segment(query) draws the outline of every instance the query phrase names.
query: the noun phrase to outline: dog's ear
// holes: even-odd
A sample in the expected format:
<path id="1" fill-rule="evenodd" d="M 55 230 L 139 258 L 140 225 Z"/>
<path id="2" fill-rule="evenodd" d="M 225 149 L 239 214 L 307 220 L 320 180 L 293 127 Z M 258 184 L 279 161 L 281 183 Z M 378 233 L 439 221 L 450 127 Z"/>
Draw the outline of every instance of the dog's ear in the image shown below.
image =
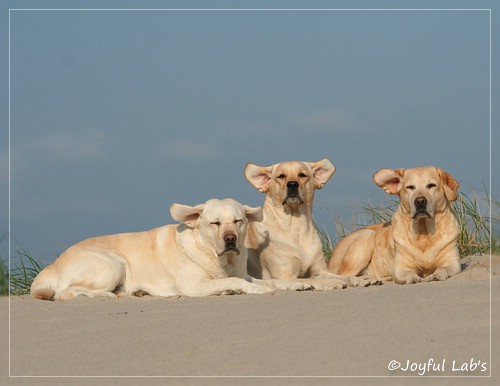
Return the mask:
<path id="1" fill-rule="evenodd" d="M 437 170 L 441 180 L 443 187 L 445 195 L 448 201 L 452 202 L 456 200 L 457 196 L 456 192 L 457 192 L 459 187 L 459 183 L 450 174 L 443 170 L 438 168 Z"/>
<path id="2" fill-rule="evenodd" d="M 246 205 L 242 205 L 245 210 L 246 217 L 249 222 L 260 222 L 264 219 L 263 218 L 262 208 L 260 207 L 253 208 Z"/>
<path id="3" fill-rule="evenodd" d="M 173 219 L 177 221 L 185 224 L 192 228 L 196 228 L 198 224 L 199 220 L 204 208 L 204 204 L 198 205 L 193 207 L 174 203 L 170 208 L 170 212 Z"/>
<path id="4" fill-rule="evenodd" d="M 395 170 L 389 169 L 381 169 L 373 175 L 374 182 L 386 192 L 390 194 L 398 194 L 402 187 L 402 182 L 405 171 L 404 169 L 399 169 Z"/>
<path id="5" fill-rule="evenodd" d="M 271 179 L 273 167 L 274 166 L 262 167 L 251 163 L 247 163 L 244 170 L 244 174 L 246 179 L 256 188 L 261 192 L 266 193 L 269 188 L 269 183 Z"/>
<path id="6" fill-rule="evenodd" d="M 335 166 L 326 158 L 319 161 L 309 163 L 312 170 L 316 189 L 321 189 L 328 181 L 332 177 L 336 170 Z"/>

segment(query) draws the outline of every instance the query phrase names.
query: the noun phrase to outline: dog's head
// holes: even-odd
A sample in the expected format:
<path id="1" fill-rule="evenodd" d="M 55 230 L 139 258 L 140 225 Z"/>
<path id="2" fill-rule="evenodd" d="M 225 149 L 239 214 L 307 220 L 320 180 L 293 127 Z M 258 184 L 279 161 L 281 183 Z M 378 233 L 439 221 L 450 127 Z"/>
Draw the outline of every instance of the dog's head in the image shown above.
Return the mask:
<path id="1" fill-rule="evenodd" d="M 231 199 L 215 200 L 210 200 L 203 204 L 192 207 L 187 205 L 173 204 L 170 209 L 171 215 L 175 220 L 185 224 L 189 227 L 196 230 L 202 245 L 207 248 L 213 248 L 216 254 L 220 257 L 225 256 L 227 257 L 239 255 L 244 245 L 248 223 L 254 221 L 262 221 L 262 207 L 252 208 Z"/>
<path id="2" fill-rule="evenodd" d="M 255 188 L 271 197 L 275 205 L 281 205 L 296 208 L 303 204 L 311 206 L 315 189 L 321 189 L 328 181 L 335 172 L 335 168 L 327 158 L 316 162 L 310 162 L 292 161 L 284 162 L 265 167 L 259 166 L 249 163 L 245 166 L 245 177 Z"/>
<path id="3" fill-rule="evenodd" d="M 404 213 L 408 214 L 414 221 L 423 218 L 434 218 L 436 213 L 442 212 L 448 207 L 449 203 L 457 199 L 456 193 L 459 186 L 458 182 L 448 173 L 436 167 L 430 166 L 428 167 L 418 167 L 411 169 L 399 169 L 395 170 L 387 169 L 382 169 L 375 173 L 373 177 L 375 183 L 389 194 L 397 194 L 400 198 L 400 205 Z"/>

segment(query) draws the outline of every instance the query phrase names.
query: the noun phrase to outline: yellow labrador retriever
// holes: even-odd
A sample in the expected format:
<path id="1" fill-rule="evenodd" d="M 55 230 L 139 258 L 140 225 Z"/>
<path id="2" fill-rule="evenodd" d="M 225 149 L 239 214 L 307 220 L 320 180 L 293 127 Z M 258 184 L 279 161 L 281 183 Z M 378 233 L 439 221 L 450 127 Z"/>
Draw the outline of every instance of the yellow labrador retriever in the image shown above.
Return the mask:
<path id="1" fill-rule="evenodd" d="M 275 289 L 308 289 L 302 283 L 282 283 L 278 281 L 267 282 L 254 280 L 246 274 L 247 252 L 244 243 L 248 223 L 262 221 L 262 209 L 245 206 L 231 199 L 219 200 L 211 200 L 195 207 L 173 204 L 170 209 L 172 217 L 182 224 L 165 226 L 144 232 L 119 234 L 88 239 L 76 244 L 68 249 L 50 265 L 40 272 L 31 285 L 31 295 L 36 298 L 51 300 L 56 299 L 65 300 L 79 295 L 115 297 L 119 294 L 131 294 L 144 291 L 151 295 L 166 296 L 178 295 L 201 296 L 240 293 L 252 293 L 257 294 L 272 293 Z"/>
<path id="2" fill-rule="evenodd" d="M 390 222 L 371 225 L 351 233 L 339 242 L 332 255 L 328 265 L 331 272 L 344 275 L 366 275 L 379 278 L 393 278 L 396 283 L 406 284 L 424 281 L 445 280 L 461 271 L 460 259 L 457 247 L 457 238 L 459 234 L 459 226 L 452 212 L 450 203 L 456 200 L 459 184 L 450 174 L 438 168 L 432 166 L 396 170 L 382 169 L 375 173 L 373 178 L 376 184 L 390 194 L 397 194 L 399 198 L 399 205 Z"/>
<path id="3" fill-rule="evenodd" d="M 249 224 L 246 242 L 248 250 L 248 271 L 251 276 L 265 279 L 298 280 L 313 285 L 316 290 L 327 290 L 347 287 L 347 282 L 343 278 L 328 271 L 320 239 L 313 223 L 313 205 L 314 191 L 323 187 L 335 172 L 335 168 L 328 159 L 315 162 L 290 161 L 262 167 L 248 162 L 245 168 L 245 177 L 253 186 L 266 195 L 263 211 L 263 221 Z"/>

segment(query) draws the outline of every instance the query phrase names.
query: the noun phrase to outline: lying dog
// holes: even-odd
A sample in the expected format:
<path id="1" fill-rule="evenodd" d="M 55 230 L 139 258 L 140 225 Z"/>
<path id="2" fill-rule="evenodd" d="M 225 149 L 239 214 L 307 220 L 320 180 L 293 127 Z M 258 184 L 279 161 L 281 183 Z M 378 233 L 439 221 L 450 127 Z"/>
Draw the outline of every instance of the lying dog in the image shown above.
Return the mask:
<path id="1" fill-rule="evenodd" d="M 245 168 L 245 178 L 261 192 L 266 193 L 266 198 L 263 209 L 263 221 L 249 224 L 246 242 L 248 250 L 248 271 L 251 276 L 266 279 L 296 280 L 302 277 L 301 281 L 313 285 L 316 290 L 327 290 L 346 287 L 346 280 L 328 271 L 320 239 L 313 223 L 312 207 L 315 189 L 321 189 L 334 174 L 335 168 L 328 159 L 315 162 L 290 161 L 264 167 L 248 163 Z"/>
<path id="2" fill-rule="evenodd" d="M 382 169 L 374 174 L 374 182 L 389 194 L 397 194 L 399 198 L 399 205 L 390 222 L 372 225 L 353 232 L 341 240 L 333 252 L 328 266 L 331 272 L 344 275 L 358 275 L 367 274 L 372 277 L 383 278 L 393 278 L 396 283 L 405 284 L 423 281 L 445 280 L 461 271 L 460 259 L 457 247 L 457 238 L 459 234 L 459 226 L 451 210 L 450 202 L 455 201 L 457 197 L 456 192 L 459 186 L 458 182 L 447 172 L 432 166 L 396 170 Z"/>
<path id="3" fill-rule="evenodd" d="M 132 294 L 145 291 L 151 295 L 166 296 L 180 295 L 201 296 L 240 293 L 250 293 L 259 294 L 272 293 L 275 289 L 309 289 L 301 283 L 268 282 L 252 280 L 246 272 L 247 252 L 244 243 L 248 223 L 262 221 L 262 209 L 244 206 L 231 199 L 208 201 L 204 204 L 193 207 L 175 204 L 170 209 L 172 217 L 182 224 L 165 226 L 144 232 L 119 234 L 88 239 L 69 248 L 50 265 L 40 272 L 31 285 L 31 295 L 36 298 L 51 300 L 56 299 L 65 300 L 79 295 L 115 297 L 119 294 Z"/>

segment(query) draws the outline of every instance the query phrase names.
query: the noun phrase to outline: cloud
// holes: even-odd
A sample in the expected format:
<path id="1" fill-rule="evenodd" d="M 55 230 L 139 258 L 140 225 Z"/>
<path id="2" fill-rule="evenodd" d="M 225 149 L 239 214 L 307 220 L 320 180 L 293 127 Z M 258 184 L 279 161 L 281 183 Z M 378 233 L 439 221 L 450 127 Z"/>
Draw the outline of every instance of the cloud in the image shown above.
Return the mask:
<path id="1" fill-rule="evenodd" d="M 104 149 L 106 136 L 103 132 L 93 129 L 80 130 L 74 130 L 50 132 L 46 134 L 34 135 L 16 138 L 14 133 L 11 148 L 11 160 L 16 166 L 20 166 L 31 161 L 44 160 L 54 162 L 77 162 L 86 161 L 102 157 L 105 153 Z"/>
<path id="2" fill-rule="evenodd" d="M 90 133 L 90 136 L 76 135 L 62 132 L 52 134 L 44 138 L 35 145 L 49 156 L 63 160 L 93 158 L 100 155 L 99 146 L 95 133 Z"/>
<path id="3" fill-rule="evenodd" d="M 366 132 L 368 127 L 362 123 L 366 120 L 359 114 L 354 113 L 349 109 L 341 106 L 329 107 L 331 108 L 292 111 L 267 119 L 269 120 L 256 119 L 244 121 L 234 121 L 222 122 L 214 131 L 224 136 L 235 131 L 246 139 L 263 138 L 278 138 L 293 132 L 305 134 L 326 134 L 331 133 L 351 135 L 354 133 Z"/>

